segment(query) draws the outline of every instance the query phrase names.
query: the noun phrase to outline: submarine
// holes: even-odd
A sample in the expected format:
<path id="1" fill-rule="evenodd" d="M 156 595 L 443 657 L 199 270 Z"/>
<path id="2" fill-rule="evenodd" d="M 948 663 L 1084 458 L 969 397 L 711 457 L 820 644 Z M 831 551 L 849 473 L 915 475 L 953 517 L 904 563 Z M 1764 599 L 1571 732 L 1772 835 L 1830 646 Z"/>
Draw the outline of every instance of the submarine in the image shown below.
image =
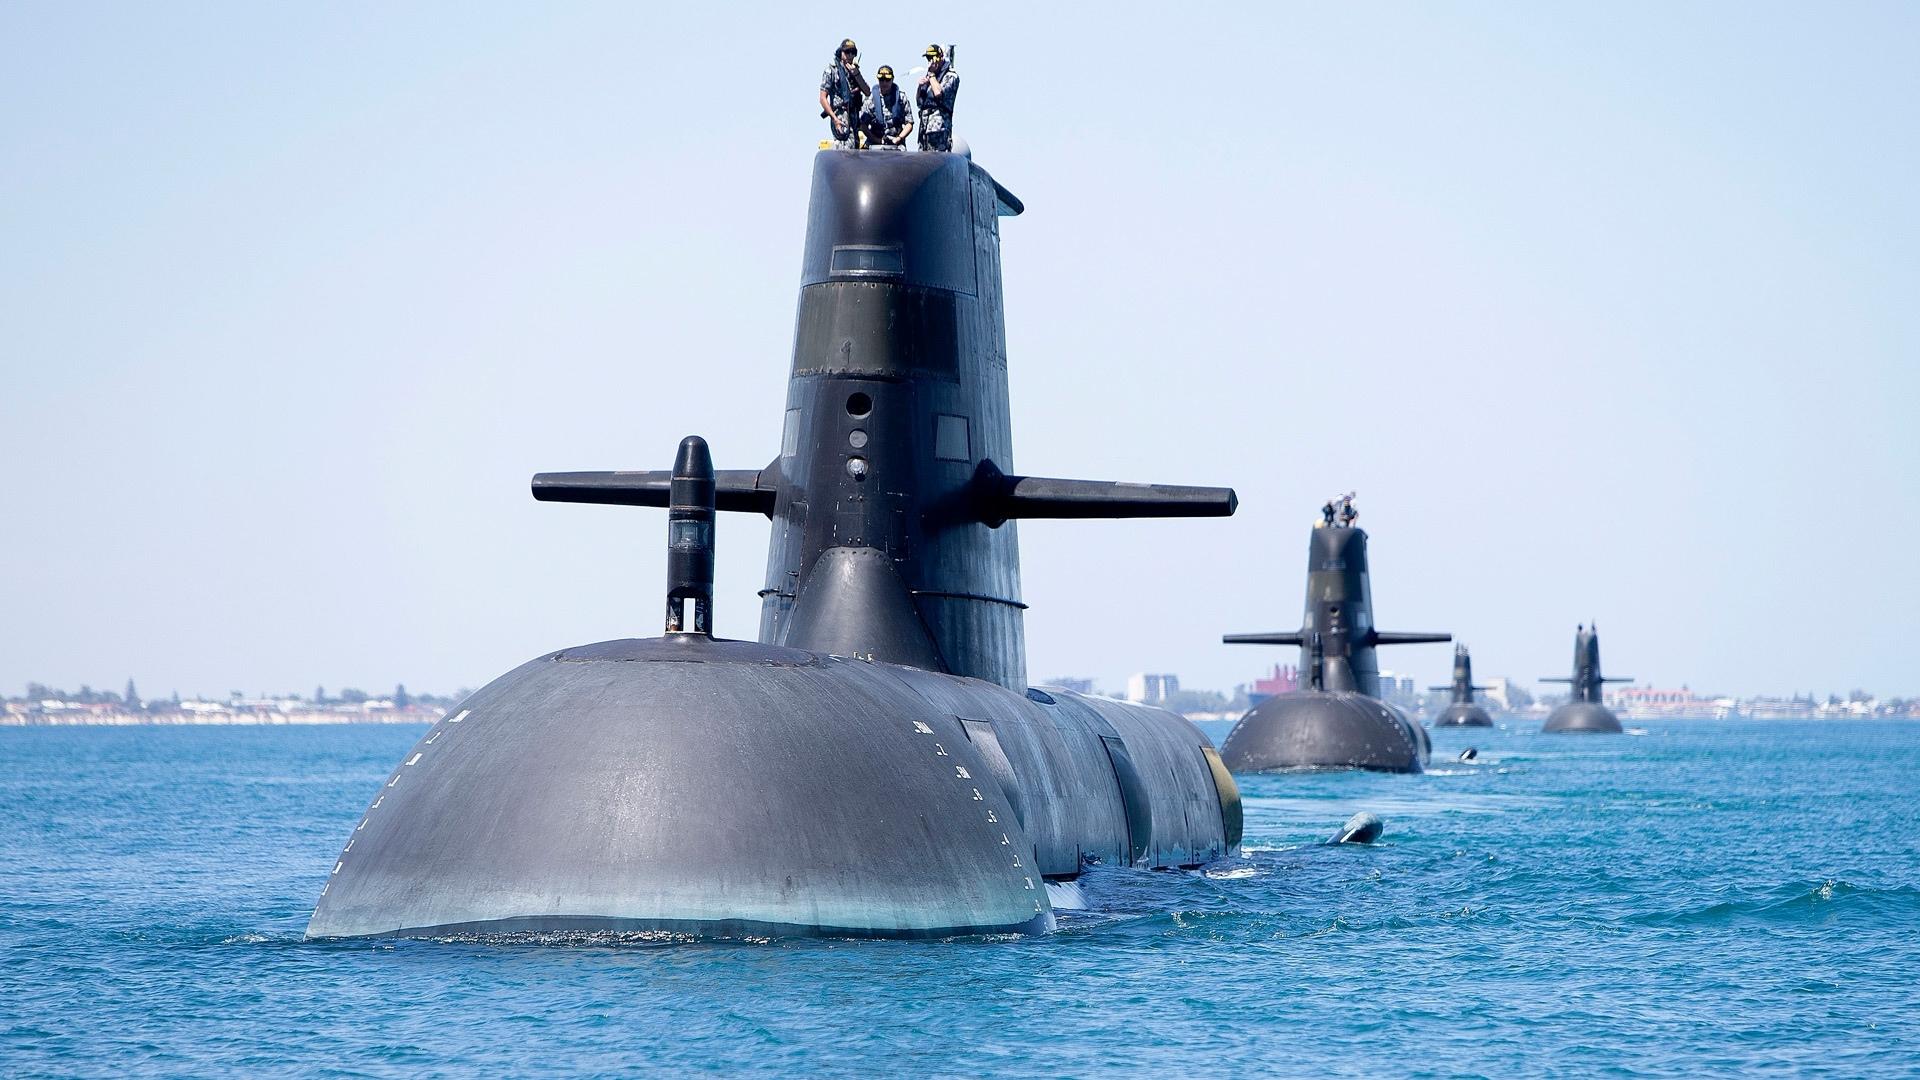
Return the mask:
<path id="1" fill-rule="evenodd" d="M 1365 531 L 1353 523 L 1357 517 L 1350 494 L 1324 506 L 1310 536 L 1304 619 L 1299 631 L 1225 635 L 1225 644 L 1298 645 L 1305 688 L 1269 698 L 1252 707 L 1230 730 L 1219 753 L 1233 773 L 1302 769 L 1352 768 L 1394 772 L 1421 772 L 1432 748 L 1425 729 L 1394 706 L 1380 700 L 1376 648 L 1383 645 L 1446 642 L 1451 634 L 1386 632 L 1374 629 Z"/>
<path id="2" fill-rule="evenodd" d="M 1624 730 L 1618 719 L 1602 701 L 1602 685 L 1609 682 L 1632 682 L 1632 678 L 1605 678 L 1601 673 L 1597 626 L 1577 626 L 1572 674 L 1566 678 L 1542 678 L 1538 681 L 1571 684 L 1569 700 L 1554 709 L 1541 729 L 1543 733 L 1572 732 L 1601 733 L 1620 733 Z"/>
<path id="3" fill-rule="evenodd" d="M 1447 687 L 1429 687 L 1430 691 L 1451 690 L 1451 702 L 1432 722 L 1432 727 L 1493 727 L 1493 720 L 1485 709 L 1473 700 L 1474 691 L 1486 689 L 1472 684 L 1471 662 L 1468 650 L 1464 644 L 1456 644 L 1451 685 Z"/>
<path id="4" fill-rule="evenodd" d="M 982 933 L 1042 934 L 1056 925 L 1047 883 L 1074 880 L 1088 865 L 1190 869 L 1238 851 L 1242 832 L 1241 796 L 1214 747 L 1191 722 L 1164 710 L 1027 684 L 1016 526 L 1019 520 L 1222 517 L 1238 506 L 1232 489 L 1053 479 L 1013 471 L 999 226 L 1024 206 L 962 149 L 952 152 L 824 151 L 815 156 L 780 452 L 764 469 L 716 470 L 704 440 L 683 438 L 670 470 L 538 473 L 531 483 L 536 500 L 667 509 L 669 575 L 662 635 L 567 647 L 532 659 L 469 696 L 430 729 L 381 783 L 332 867 L 306 932 L 309 939 L 599 933 L 710 937 L 937 937 Z M 711 618 L 716 524 L 723 513 L 763 514 L 772 521 L 757 640 L 725 640 Z"/>

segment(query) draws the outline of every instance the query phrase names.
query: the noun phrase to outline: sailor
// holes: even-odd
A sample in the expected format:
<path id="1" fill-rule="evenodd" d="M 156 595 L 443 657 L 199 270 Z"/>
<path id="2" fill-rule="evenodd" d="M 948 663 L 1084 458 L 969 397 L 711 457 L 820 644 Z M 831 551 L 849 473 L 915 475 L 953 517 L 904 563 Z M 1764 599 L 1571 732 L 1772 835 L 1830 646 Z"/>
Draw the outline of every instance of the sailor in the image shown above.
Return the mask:
<path id="1" fill-rule="evenodd" d="M 920 80 L 916 97 L 917 108 L 920 116 L 920 150 L 950 151 L 952 147 L 952 118 L 960 77 L 952 68 L 943 49 L 935 44 L 928 46 L 923 55 L 929 62 L 927 72 Z"/>
<path id="2" fill-rule="evenodd" d="M 907 109 L 904 95 L 895 84 L 893 68 L 883 64 L 877 71 L 877 85 L 863 117 L 870 144 L 897 147 L 903 146 L 914 125 Z"/>
<path id="3" fill-rule="evenodd" d="M 850 37 L 841 42 L 833 60 L 823 73 L 818 94 L 822 117 L 829 119 L 831 140 L 835 147 L 843 149 L 858 149 L 856 121 L 860 114 L 863 96 L 871 89 L 857 66 L 858 48 Z"/>
<path id="4" fill-rule="evenodd" d="M 1322 527 L 1333 527 L 1336 519 L 1336 509 L 1333 501 L 1330 500 L 1322 506 L 1321 512 L 1323 517 Z"/>

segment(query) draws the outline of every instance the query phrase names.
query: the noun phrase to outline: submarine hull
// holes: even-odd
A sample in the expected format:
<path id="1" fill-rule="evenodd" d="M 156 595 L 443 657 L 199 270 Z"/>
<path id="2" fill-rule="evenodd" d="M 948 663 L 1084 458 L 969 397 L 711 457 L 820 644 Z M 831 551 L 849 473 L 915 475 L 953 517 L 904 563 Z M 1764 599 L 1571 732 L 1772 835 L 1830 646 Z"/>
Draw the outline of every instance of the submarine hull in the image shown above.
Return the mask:
<path id="1" fill-rule="evenodd" d="M 641 931 L 705 936 L 838 935 L 886 937 L 1045 931 L 1053 922 L 1044 879 L 1075 877 L 1086 862 L 1182 868 L 1230 854 L 1240 841 L 1240 804 L 1231 776 L 1201 732 L 1171 712 L 1027 687 L 1016 522 L 1023 517 L 1220 516 L 1236 506 L 1232 491 L 1019 476 L 1013 470 L 998 219 L 1020 213 L 1020 202 L 962 153 L 885 154 L 827 150 L 816 157 L 780 456 L 760 470 L 715 470 L 703 439 L 684 439 L 672 472 L 541 473 L 532 485 L 541 500 L 668 508 L 667 638 L 605 642 L 536 658 L 481 690 L 430 731 L 386 780 L 334 866 L 308 930 L 310 937 L 416 936 L 523 931 Z M 715 515 L 752 512 L 772 519 L 759 644 L 710 638 Z"/>
<path id="2" fill-rule="evenodd" d="M 1432 721 L 1432 727 L 1494 727 L 1492 717 L 1480 705 L 1469 703 L 1455 703 L 1450 705 Z"/>
<path id="3" fill-rule="evenodd" d="M 1083 859 L 1147 866 L 1197 865 L 1238 845 L 1239 807 L 1230 777 L 1211 775 L 1205 737 L 1177 715 L 1060 693 L 1038 700 L 977 680 L 754 643 L 672 638 L 605 642 L 539 657 L 475 693 L 427 733 L 383 784 L 332 870 L 306 934 L 310 937 L 426 937 L 525 932 L 636 932 L 706 936 L 933 937 L 974 933 L 1043 933 L 1054 923 L 1043 880 L 1079 873 Z"/>
<path id="4" fill-rule="evenodd" d="M 1393 707 L 1364 693 L 1348 691 L 1306 691 L 1272 697 L 1249 710 L 1228 734 L 1220 753 L 1231 772 L 1248 773 L 1300 769 L 1360 769 L 1406 773 L 1422 771 L 1429 749 L 1424 733 Z"/>
<path id="5" fill-rule="evenodd" d="M 1623 733 L 1623 727 L 1613 713 L 1605 706 L 1596 702 L 1576 701 L 1561 705 L 1552 712 L 1542 728 L 1543 733 L 1577 732 L 1588 733 Z"/>

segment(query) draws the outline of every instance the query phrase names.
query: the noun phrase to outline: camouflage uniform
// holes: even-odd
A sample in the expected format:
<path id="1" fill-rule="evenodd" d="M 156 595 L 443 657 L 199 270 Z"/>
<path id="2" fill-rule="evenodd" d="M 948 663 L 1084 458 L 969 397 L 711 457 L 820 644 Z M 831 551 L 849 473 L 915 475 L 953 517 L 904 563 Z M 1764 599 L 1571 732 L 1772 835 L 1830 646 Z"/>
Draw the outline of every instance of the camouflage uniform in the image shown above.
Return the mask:
<path id="1" fill-rule="evenodd" d="M 830 113 L 829 138 L 838 149 L 857 149 L 857 132 L 850 110 L 857 91 L 852 75 L 837 57 L 823 72 L 820 89 L 827 95 Z"/>
<path id="2" fill-rule="evenodd" d="M 890 103 L 883 92 L 876 87 L 863 115 L 863 121 L 869 134 L 870 144 L 890 144 L 890 140 L 903 132 L 908 124 L 907 116 L 906 95 L 896 85 Z"/>
<path id="3" fill-rule="evenodd" d="M 935 151 L 951 151 L 952 115 L 958 88 L 959 77 L 949 61 L 937 77 L 929 73 L 929 82 L 937 83 L 942 93 L 936 100 L 928 86 L 917 87 L 916 101 L 921 120 L 920 149 Z"/>

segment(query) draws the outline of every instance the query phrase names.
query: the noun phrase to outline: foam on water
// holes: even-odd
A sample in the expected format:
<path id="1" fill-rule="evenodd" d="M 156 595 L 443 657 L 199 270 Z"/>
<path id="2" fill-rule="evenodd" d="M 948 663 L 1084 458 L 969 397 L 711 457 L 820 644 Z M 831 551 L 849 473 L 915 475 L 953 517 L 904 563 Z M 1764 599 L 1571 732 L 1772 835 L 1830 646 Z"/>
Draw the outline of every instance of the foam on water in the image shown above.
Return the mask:
<path id="1" fill-rule="evenodd" d="M 1527 728 L 1434 733 L 1436 771 L 1416 776 L 1334 773 L 1247 777 L 1245 854 L 1190 873 L 1097 868 L 1054 895 L 1063 912 L 1054 935 L 922 942 L 702 941 L 642 935 L 526 935 L 491 939 L 303 943 L 300 931 L 333 859 L 371 792 L 419 733 L 409 728 L 0 729 L 0 980 L 0 1059 L 9 1074 L 540 1073 L 650 1070 L 776 1076 L 826 1074 L 1156 1075 L 1197 1071 L 1354 1075 L 1629 1071 L 1663 1076 L 1827 1070 L 1852 1076 L 1910 1074 L 1920 1052 L 1920 800 L 1920 723 L 1649 723 L 1646 738 L 1540 737 Z M 1359 809 L 1387 821 L 1378 845 L 1329 847 L 1320 842 Z M 1450 761 L 1468 744 L 1484 755 L 1471 767 Z"/>

